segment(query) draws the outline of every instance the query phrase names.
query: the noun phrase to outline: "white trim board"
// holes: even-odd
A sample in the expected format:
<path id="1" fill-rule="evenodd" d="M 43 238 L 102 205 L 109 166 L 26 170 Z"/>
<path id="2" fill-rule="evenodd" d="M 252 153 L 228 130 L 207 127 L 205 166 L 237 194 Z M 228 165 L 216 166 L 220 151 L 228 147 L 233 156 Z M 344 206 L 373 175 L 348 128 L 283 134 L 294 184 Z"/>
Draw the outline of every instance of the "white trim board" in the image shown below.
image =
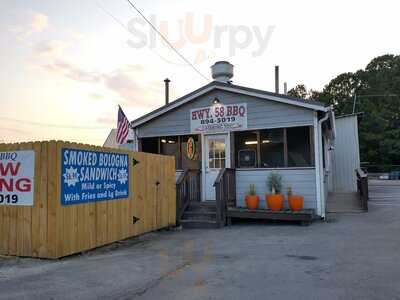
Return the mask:
<path id="1" fill-rule="evenodd" d="M 320 132 L 318 124 L 318 118 L 316 113 L 315 112 L 314 119 L 314 144 L 315 166 L 315 175 L 316 185 L 317 215 L 321 216 L 321 218 L 323 214 L 322 210 L 321 187 L 321 179 L 320 181 L 321 171 L 320 150 Z"/>

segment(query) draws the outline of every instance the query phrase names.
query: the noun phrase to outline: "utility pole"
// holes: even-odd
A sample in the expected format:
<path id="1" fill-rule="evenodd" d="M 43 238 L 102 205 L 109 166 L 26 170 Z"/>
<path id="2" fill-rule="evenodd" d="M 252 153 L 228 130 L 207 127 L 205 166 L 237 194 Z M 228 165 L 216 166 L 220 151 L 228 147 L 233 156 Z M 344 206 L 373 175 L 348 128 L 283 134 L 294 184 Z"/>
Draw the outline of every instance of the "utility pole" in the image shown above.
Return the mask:
<path id="1" fill-rule="evenodd" d="M 355 112 L 356 103 L 357 99 L 357 95 L 355 93 L 354 98 L 353 106 L 353 110 L 352 114 L 356 113 Z"/>

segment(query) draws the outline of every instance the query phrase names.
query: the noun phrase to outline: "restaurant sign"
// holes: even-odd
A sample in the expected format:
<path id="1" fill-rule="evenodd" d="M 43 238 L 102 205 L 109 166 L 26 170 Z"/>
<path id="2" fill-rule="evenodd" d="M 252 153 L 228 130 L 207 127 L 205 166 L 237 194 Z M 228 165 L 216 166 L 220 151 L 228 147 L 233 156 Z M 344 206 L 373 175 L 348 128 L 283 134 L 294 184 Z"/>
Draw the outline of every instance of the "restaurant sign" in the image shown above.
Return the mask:
<path id="1" fill-rule="evenodd" d="M 35 157 L 35 152 L 31 150 L 26 150 L 24 151 L 18 151 L 0 152 L 0 205 L 15 206 L 33 206 L 34 192 L 34 179 Z"/>
<path id="2" fill-rule="evenodd" d="M 196 144 L 193 138 L 191 137 L 190 137 L 187 142 L 187 157 L 191 160 L 195 160 L 196 154 Z"/>
<path id="3" fill-rule="evenodd" d="M 227 105 L 219 104 L 208 107 L 193 109 L 190 112 L 190 117 L 191 133 L 197 133 L 222 132 L 227 131 L 247 129 L 247 106 L 245 102 L 240 104 L 229 104 Z"/>
<path id="4" fill-rule="evenodd" d="M 62 148 L 61 181 L 61 201 L 62 205 L 70 205 L 109 200 L 129 198 L 129 159 L 128 154 L 91 151 Z"/>

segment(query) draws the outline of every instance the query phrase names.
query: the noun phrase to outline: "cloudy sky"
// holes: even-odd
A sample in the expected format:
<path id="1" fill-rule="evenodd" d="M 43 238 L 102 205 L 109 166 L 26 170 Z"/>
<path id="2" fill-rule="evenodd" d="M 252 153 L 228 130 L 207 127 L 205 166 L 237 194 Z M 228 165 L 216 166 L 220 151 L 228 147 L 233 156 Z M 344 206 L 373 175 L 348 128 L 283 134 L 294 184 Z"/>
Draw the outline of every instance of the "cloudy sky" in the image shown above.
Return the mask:
<path id="1" fill-rule="evenodd" d="M 163 79 L 169 77 L 172 81 L 172 98 L 176 98 L 210 82 L 210 66 L 217 60 L 228 60 L 235 65 L 234 83 L 273 91 L 274 65 L 280 65 L 282 81 L 288 81 L 289 88 L 303 82 L 309 88 L 320 89 L 338 74 L 363 68 L 373 57 L 388 53 L 398 54 L 400 47 L 399 31 L 400 25 L 399 2 L 394 0 L 368 1 L 345 0 L 327 1 L 298 0 L 264 1 L 217 1 L 171 0 L 133 1 L 143 12 L 196 67 L 203 77 L 186 65 L 150 29 L 125 0 L 71 0 L 67 1 L 47 0 L 36 1 L 22 0 L 2 0 L 0 6 L 0 140 L 6 142 L 58 139 L 96 144 L 102 144 L 116 122 L 117 106 L 121 105 L 129 118 L 133 119 L 163 104 Z"/>

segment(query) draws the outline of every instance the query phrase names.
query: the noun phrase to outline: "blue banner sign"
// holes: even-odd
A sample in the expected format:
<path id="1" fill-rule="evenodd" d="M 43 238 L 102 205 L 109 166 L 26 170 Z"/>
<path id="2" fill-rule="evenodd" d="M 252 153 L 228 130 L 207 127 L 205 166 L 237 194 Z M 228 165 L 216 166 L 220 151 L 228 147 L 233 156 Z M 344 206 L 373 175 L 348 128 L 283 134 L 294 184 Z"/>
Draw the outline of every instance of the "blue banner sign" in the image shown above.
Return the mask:
<path id="1" fill-rule="evenodd" d="M 76 149 L 67 149 L 62 149 L 61 200 L 62 205 L 69 205 L 87 203 L 99 201 L 129 198 L 129 159 L 127 154 L 89 151 Z"/>

